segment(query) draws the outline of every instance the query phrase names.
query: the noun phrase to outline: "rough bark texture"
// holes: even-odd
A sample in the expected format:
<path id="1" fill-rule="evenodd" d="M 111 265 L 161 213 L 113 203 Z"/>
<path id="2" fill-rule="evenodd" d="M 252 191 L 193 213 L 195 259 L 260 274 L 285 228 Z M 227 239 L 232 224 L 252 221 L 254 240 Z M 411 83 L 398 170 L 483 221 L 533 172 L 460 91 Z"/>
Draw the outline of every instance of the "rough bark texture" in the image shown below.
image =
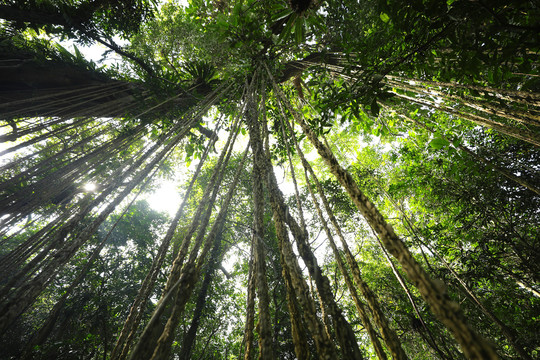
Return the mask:
<path id="1" fill-rule="evenodd" d="M 414 258 L 402 241 L 396 234 L 392 226 L 388 224 L 375 206 L 359 189 L 351 175 L 340 166 L 332 152 L 320 141 L 300 117 L 296 115 L 296 120 L 337 179 L 346 190 L 361 213 L 380 238 L 386 249 L 399 261 L 409 278 L 413 282 L 433 311 L 452 333 L 460 345 L 466 356 L 471 359 L 498 359 L 497 355 L 490 345 L 468 326 L 458 304 L 450 299 L 446 291 L 444 283 L 431 279 L 421 266 Z"/>
<path id="2" fill-rule="evenodd" d="M 281 197 L 277 197 L 276 200 L 281 202 L 281 208 L 285 210 L 284 217 L 297 243 L 298 251 L 307 267 L 309 274 L 315 281 L 317 289 L 316 291 L 321 300 L 323 319 L 327 312 L 332 317 L 337 338 L 344 356 L 351 359 L 361 359 L 362 355 L 358 347 L 354 333 L 346 320 L 343 316 L 339 307 L 335 301 L 331 289 L 329 280 L 324 276 L 310 247 L 308 240 L 308 234 L 305 227 L 293 167 L 289 152 L 290 165 L 296 192 L 296 198 L 302 226 L 299 226 L 295 220 L 290 214 Z M 287 144 L 284 126 L 282 123 L 284 139 Z M 273 182 L 273 186 L 276 186 L 276 193 L 278 193 L 277 182 Z"/>
<path id="3" fill-rule="evenodd" d="M 338 265 L 338 267 L 344 278 L 347 287 L 352 297 L 361 320 L 368 334 L 379 359 L 383 360 L 387 359 L 386 354 L 379 341 L 377 333 L 373 327 L 363 304 L 358 295 L 348 271 L 344 263 L 340 253 L 336 245 L 331 232 L 310 184 L 309 183 L 309 178 L 306 170 L 305 176 L 308 187 L 320 221 L 323 226 Z M 302 155 L 302 161 L 306 161 L 305 160 Z"/>
<path id="4" fill-rule="evenodd" d="M 343 316 L 341 310 L 334 299 L 328 278 L 324 276 L 309 246 L 306 235 L 290 214 L 284 203 L 282 198 L 277 197 L 277 201 L 281 200 L 280 209 L 283 213 L 283 217 L 292 233 L 297 243 L 298 251 L 315 283 L 323 301 L 325 307 L 332 318 L 337 339 L 344 357 L 351 359 L 363 359 L 362 355 L 358 347 L 354 333 L 350 325 Z M 276 187 L 278 183 L 273 183 Z M 276 192 L 280 190 L 276 188 Z"/>
<path id="5" fill-rule="evenodd" d="M 311 174 L 311 176 L 315 183 L 326 211 L 341 242 L 347 263 L 353 274 L 354 280 L 368 304 L 375 322 L 380 329 L 382 337 L 390 351 L 394 359 L 405 360 L 408 358 L 403 349 L 400 341 L 396 333 L 390 326 L 387 319 L 382 310 L 379 302 L 376 296 L 366 282 L 362 279 L 360 269 L 346 242 L 340 227 L 327 199 L 322 187 L 310 165 L 306 162 L 307 167 Z"/>
<path id="6" fill-rule="evenodd" d="M 259 336 L 259 359 L 274 359 L 273 351 L 272 330 L 269 308 L 269 304 L 268 285 L 266 279 L 266 271 L 264 241 L 264 225 L 263 221 L 264 211 L 264 196 L 260 169 L 254 165 L 252 174 L 253 184 L 254 211 L 253 230 L 253 235 L 252 240 L 254 248 L 254 264 L 257 294 L 259 300 L 258 304 L 259 310 L 259 322 L 258 326 Z"/>
<path id="7" fill-rule="evenodd" d="M 417 288 L 424 299 L 430 306 L 432 311 L 451 332 L 460 345 L 465 355 L 471 359 L 499 359 L 493 348 L 485 340 L 469 327 L 458 304 L 450 299 L 443 282 L 431 279 L 425 271 L 412 255 L 405 245 L 375 206 L 358 187 L 350 173 L 341 167 L 331 150 L 322 143 L 301 117 L 293 108 L 277 84 L 273 81 L 274 90 L 283 101 L 309 140 L 314 146 L 333 174 L 347 192 L 354 203 L 368 223 L 379 237 L 384 246 L 400 263 L 403 269 L 409 278 Z M 268 70 L 269 76 L 273 79 L 271 74 Z"/>
<path id="8" fill-rule="evenodd" d="M 273 212 L 278 242 L 282 258 L 282 265 L 287 276 L 286 281 L 290 278 L 291 286 L 294 290 L 294 295 L 298 300 L 299 305 L 302 307 L 308 328 L 314 340 L 319 357 L 323 359 L 333 359 L 337 358 L 336 350 L 331 340 L 327 337 L 323 327 L 316 315 L 315 306 L 312 298 L 308 296 L 309 292 L 307 285 L 303 278 L 295 255 L 289 240 L 285 224 L 284 212 L 278 200 L 281 195 L 276 185 L 271 185 L 273 180 L 275 184 L 275 177 L 269 163 L 269 159 L 265 156 L 263 149 L 260 129 L 255 111 L 256 107 L 253 103 L 248 106 L 248 124 L 251 142 L 256 148 L 254 151 L 254 160 L 258 167 L 263 168 L 263 174 L 270 196 L 270 201 Z M 295 348 L 298 358 L 306 358 L 305 347 L 297 346 L 296 341 L 304 342 L 308 339 L 295 339 Z M 291 318 L 293 325 L 297 320 Z"/>
<path id="9" fill-rule="evenodd" d="M 391 329 L 375 295 L 363 280 L 358 265 L 349 249 L 341 230 L 319 181 L 311 166 L 305 157 L 294 135 L 294 130 L 285 118 L 284 122 L 287 126 L 292 136 L 294 144 L 305 170 L 305 176 L 309 191 L 311 195 L 319 217 L 323 225 L 336 259 L 360 316 L 369 335 L 377 355 L 381 359 L 386 359 L 386 354 L 379 341 L 378 336 L 373 328 L 362 303 L 357 294 L 346 268 L 343 263 L 340 252 L 338 250 L 318 202 L 315 198 L 312 188 L 309 182 L 308 171 L 316 186 L 326 211 L 343 246 L 349 268 L 353 270 L 353 276 L 358 287 L 359 286 L 364 297 L 367 301 L 375 321 L 381 331 L 383 339 L 388 347 L 394 359 L 403 360 L 408 359 L 394 330 Z"/>
<path id="10" fill-rule="evenodd" d="M 246 313 L 246 322 L 245 326 L 244 335 L 245 348 L 243 357 L 245 360 L 249 360 L 253 358 L 253 343 L 254 339 L 253 332 L 254 328 L 255 308 L 255 276 L 253 266 L 253 243 L 251 249 L 251 255 L 252 257 L 249 262 L 248 285 L 247 290 Z"/>

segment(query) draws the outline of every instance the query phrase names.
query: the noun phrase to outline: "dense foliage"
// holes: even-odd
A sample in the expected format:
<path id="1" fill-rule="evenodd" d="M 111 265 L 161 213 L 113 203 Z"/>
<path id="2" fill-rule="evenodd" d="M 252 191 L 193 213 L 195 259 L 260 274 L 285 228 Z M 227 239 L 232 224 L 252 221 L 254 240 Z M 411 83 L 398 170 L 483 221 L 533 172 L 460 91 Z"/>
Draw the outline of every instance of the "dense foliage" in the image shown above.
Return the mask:
<path id="1" fill-rule="evenodd" d="M 190 0 L 186 6 L 177 1 L 4 1 L 0 3 L 0 344 L 0 359 L 309 359 L 313 358 L 378 359 L 539 359 L 540 189 L 540 9 L 536 1 L 432 1 L 328 0 L 324 1 Z M 154 189 L 172 179 L 182 199 L 176 213 L 165 214 L 151 208 Z M 102 62 L 87 61 L 82 51 L 89 45 L 105 47 Z"/>

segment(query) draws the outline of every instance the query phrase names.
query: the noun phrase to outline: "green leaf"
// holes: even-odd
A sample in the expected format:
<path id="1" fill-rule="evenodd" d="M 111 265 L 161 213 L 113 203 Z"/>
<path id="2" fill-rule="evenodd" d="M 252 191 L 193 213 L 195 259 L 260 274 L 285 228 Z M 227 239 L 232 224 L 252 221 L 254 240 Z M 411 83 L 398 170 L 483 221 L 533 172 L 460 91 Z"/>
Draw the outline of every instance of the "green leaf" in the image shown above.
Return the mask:
<path id="1" fill-rule="evenodd" d="M 272 16 L 272 20 L 275 22 L 284 18 L 288 16 L 293 13 L 293 11 L 287 8 L 276 15 L 274 16 Z"/>
<path id="2" fill-rule="evenodd" d="M 72 54 L 66 49 L 61 45 L 57 43 L 55 43 L 55 46 L 62 56 L 66 59 L 72 59 L 74 58 L 73 54 Z"/>
<path id="3" fill-rule="evenodd" d="M 435 137 L 435 138 L 431 140 L 429 144 L 433 149 L 438 150 L 443 148 L 444 147 L 449 145 L 449 142 L 445 139 L 439 137 Z"/>
<path id="4" fill-rule="evenodd" d="M 280 35 L 279 36 L 280 42 L 287 38 L 291 35 L 293 28 L 294 23 L 296 18 L 295 16 L 291 16 L 288 20 Z"/>
<path id="5" fill-rule="evenodd" d="M 386 13 L 382 12 L 380 15 L 380 19 L 384 22 L 386 23 L 387 22 L 391 19 L 390 18 Z"/>
<path id="6" fill-rule="evenodd" d="M 295 23 L 295 30 L 294 28 L 295 35 L 295 39 L 297 44 L 299 44 L 302 42 L 304 35 L 304 26 L 303 18 L 298 17 Z"/>
<path id="7" fill-rule="evenodd" d="M 80 51 L 77 47 L 78 46 L 73 45 L 73 46 L 77 60 L 84 60 L 84 58 Z"/>

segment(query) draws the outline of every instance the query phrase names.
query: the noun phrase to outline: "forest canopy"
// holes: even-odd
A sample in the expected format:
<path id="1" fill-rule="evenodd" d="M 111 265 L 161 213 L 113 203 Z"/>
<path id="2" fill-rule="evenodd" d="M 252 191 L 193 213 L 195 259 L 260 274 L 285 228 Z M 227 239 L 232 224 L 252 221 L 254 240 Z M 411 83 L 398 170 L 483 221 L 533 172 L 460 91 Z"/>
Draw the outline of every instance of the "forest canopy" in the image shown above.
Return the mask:
<path id="1" fill-rule="evenodd" d="M 0 359 L 399 359 L 540 359 L 540 71 L 540 6 L 535 0 L 448 1 L 342 0 L 168 0 L 75 0 L 71 1 L 0 0 Z M 156 211 L 151 204 L 157 187 L 172 180 L 181 200 L 172 214 Z M 102 61 L 93 61 L 84 55 L 89 47 L 102 49 Z"/>

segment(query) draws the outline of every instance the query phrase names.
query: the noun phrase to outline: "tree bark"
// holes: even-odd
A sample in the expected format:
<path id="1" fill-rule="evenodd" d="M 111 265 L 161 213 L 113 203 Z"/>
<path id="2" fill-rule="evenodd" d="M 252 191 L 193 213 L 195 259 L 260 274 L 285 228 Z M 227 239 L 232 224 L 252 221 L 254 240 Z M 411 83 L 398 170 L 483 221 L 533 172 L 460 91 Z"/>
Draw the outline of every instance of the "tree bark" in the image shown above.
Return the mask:
<path id="1" fill-rule="evenodd" d="M 131 307 L 127 318 L 111 354 L 111 360 L 124 360 L 127 356 L 131 344 L 141 320 L 143 311 L 146 305 L 160 270 L 165 260 L 165 257 L 180 220 L 183 215 L 185 206 L 189 198 L 194 184 L 197 179 L 211 149 L 217 140 L 217 136 L 214 136 L 209 142 L 184 195 L 183 200 L 176 213 L 162 241 L 150 270 L 146 276 Z"/>
<path id="2" fill-rule="evenodd" d="M 472 359 L 498 359 L 497 355 L 489 344 L 468 326 L 458 304 L 450 299 L 446 291 L 444 283 L 431 279 L 420 265 L 414 258 L 408 249 L 395 232 L 392 226 L 388 224 L 375 206 L 361 191 L 350 174 L 340 166 L 332 152 L 321 142 L 294 109 L 290 108 L 291 112 L 307 137 L 317 150 L 326 163 L 330 170 L 349 194 L 352 200 L 368 223 L 376 232 L 387 249 L 401 264 L 404 270 L 420 292 L 422 296 L 430 306 L 432 310 L 449 329 L 457 340 L 466 356 Z M 287 100 L 274 81 L 274 89 L 288 106 Z"/>
<path id="3" fill-rule="evenodd" d="M 408 360 L 408 358 L 401 345 L 401 343 L 395 331 L 391 328 L 376 296 L 366 282 L 362 279 L 360 269 L 349 248 L 335 216 L 332 210 L 322 187 L 312 168 L 307 161 L 305 163 L 315 183 L 324 206 L 327 213 L 341 242 L 347 263 L 352 272 L 354 280 L 368 304 L 375 322 L 381 331 L 382 337 L 391 353 L 394 359 Z"/>
<path id="4" fill-rule="evenodd" d="M 275 191 L 279 191 L 276 186 L 271 186 L 272 178 L 275 183 L 275 177 L 268 163 L 268 159 L 263 150 L 260 128 L 257 121 L 256 107 L 253 96 L 251 94 L 250 103 L 247 107 L 248 113 L 248 126 L 251 142 L 255 146 L 254 155 L 254 160 L 258 167 L 263 169 L 263 176 L 270 195 L 270 203 L 273 211 L 275 228 L 282 259 L 282 264 L 286 277 L 286 282 L 290 279 L 291 288 L 294 288 L 294 295 L 291 294 L 291 298 L 297 297 L 299 303 L 303 310 L 310 333 L 314 340 L 317 350 L 319 356 L 324 359 L 332 359 L 337 357 L 336 351 L 332 342 L 326 335 L 324 328 L 315 314 L 315 306 L 312 298 L 308 297 L 309 292 L 306 283 L 302 276 L 297 260 L 290 243 L 285 225 L 284 214 L 280 204 L 277 199 L 280 195 Z M 293 336 L 295 336 L 295 351 L 299 359 L 304 359 L 309 355 L 305 352 L 306 347 L 300 343 L 304 342 L 308 339 L 300 339 L 298 329 L 298 319 L 290 318 L 293 325 Z M 289 308 L 291 309 L 293 302 L 289 301 Z"/>
<path id="5" fill-rule="evenodd" d="M 274 359 L 273 348 L 272 329 L 269 308 L 269 304 L 268 285 L 266 279 L 266 271 L 264 241 L 264 196 L 261 175 L 261 170 L 254 163 L 252 172 L 253 196 L 254 207 L 253 232 L 252 242 L 254 249 L 254 267 L 255 281 L 257 290 L 259 313 L 259 322 L 258 326 L 259 336 L 259 359 Z"/>
<path id="6" fill-rule="evenodd" d="M 352 297 L 361 320 L 371 341 L 378 358 L 382 360 L 386 360 L 387 358 L 378 338 L 378 335 L 373 327 L 365 309 L 364 305 L 358 296 L 356 289 L 346 268 L 340 253 L 334 241 L 333 236 L 324 217 L 309 181 L 309 178 L 306 169 L 305 176 L 307 185 L 311 195 L 313 204 L 314 204 L 320 221 L 324 228 L 339 269 L 343 276 L 347 287 L 351 296 Z"/>
<path id="7" fill-rule="evenodd" d="M 174 338 L 174 334 L 182 313 L 194 287 L 199 278 L 202 266 L 208 261 L 208 254 L 213 246 L 219 248 L 220 236 L 222 232 L 230 204 L 232 200 L 244 166 L 247 157 L 248 149 L 246 148 L 244 155 L 224 200 L 221 205 L 219 213 L 210 231 L 206 237 L 206 241 L 202 250 L 199 255 L 199 250 L 203 243 L 205 236 L 205 232 L 201 229 L 195 241 L 188 260 L 181 273 L 186 274 L 186 281 L 182 282 L 176 291 L 172 312 L 151 356 L 151 360 L 165 360 L 169 358 L 171 348 Z M 220 178 L 218 183 L 220 184 L 229 159 L 227 158 L 224 163 Z M 234 142 L 234 138 L 233 140 L 228 155 L 231 156 Z M 132 354 L 132 359 L 140 359 Z M 212 204 L 216 201 L 214 197 Z"/>
<path id="8" fill-rule="evenodd" d="M 207 265 L 206 273 L 199 294 L 197 298 L 196 305 L 191 323 L 189 329 L 182 342 L 181 350 L 178 356 L 180 360 L 189 360 L 191 355 L 200 321 L 207 299 L 207 293 L 218 261 L 220 246 L 219 241 L 216 241 Z"/>
<path id="9" fill-rule="evenodd" d="M 253 244 L 252 242 L 251 251 L 251 257 L 249 261 L 248 282 L 247 290 L 246 311 L 246 320 L 244 332 L 244 338 L 245 348 L 243 356 L 244 360 L 251 360 L 253 357 L 254 337 L 253 332 L 254 328 L 255 308 L 255 278 L 253 262 Z"/>

